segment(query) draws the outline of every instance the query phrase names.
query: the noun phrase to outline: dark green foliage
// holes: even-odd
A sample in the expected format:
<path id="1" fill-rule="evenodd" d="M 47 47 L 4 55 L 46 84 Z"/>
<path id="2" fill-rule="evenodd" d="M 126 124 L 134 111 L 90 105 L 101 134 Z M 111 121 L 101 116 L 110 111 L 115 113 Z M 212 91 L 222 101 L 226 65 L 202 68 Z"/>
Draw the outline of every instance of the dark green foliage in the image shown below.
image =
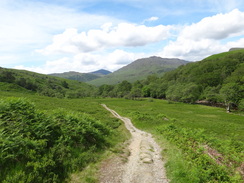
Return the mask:
<path id="1" fill-rule="evenodd" d="M 16 81 L 16 85 L 17 84 L 22 87 L 28 89 L 26 90 L 36 91 L 38 87 L 37 85 L 33 83 L 30 79 L 26 79 L 21 77 L 22 78 L 18 78 Z"/>
<path id="2" fill-rule="evenodd" d="M 170 83 L 168 82 L 175 81 L 172 86 L 172 82 L 169 86 L 168 92 L 169 96 L 166 95 L 166 98 L 171 99 L 170 95 L 171 93 L 173 85 L 181 85 L 181 90 L 188 87 L 190 83 L 194 84 L 198 89 L 201 95 L 201 98 L 198 92 L 198 97 L 192 97 L 196 99 L 194 100 L 205 99 L 216 102 L 219 101 L 224 102 L 219 96 L 219 92 L 222 86 L 230 82 L 241 84 L 244 84 L 242 80 L 243 75 L 244 53 L 243 51 L 233 51 L 212 56 L 203 60 L 199 62 L 191 63 L 181 67 L 171 72 L 165 74 L 165 75 L 162 79 L 163 83 L 164 82 Z M 243 91 L 239 90 L 235 91 L 238 92 L 239 99 L 243 97 Z M 183 93 L 180 91 L 176 91 L 180 93 L 176 95 L 179 100 L 177 101 L 182 101 L 180 95 Z"/>
<path id="3" fill-rule="evenodd" d="M 113 91 L 114 87 L 113 85 L 109 85 L 103 84 L 105 85 L 101 85 L 99 88 L 98 93 L 99 96 L 108 97 L 113 97 L 114 95 L 112 91 Z"/>
<path id="4" fill-rule="evenodd" d="M 4 69 L 0 68 L 0 82 L 2 82 L 13 83 L 15 80 L 14 74 L 12 72 L 3 70 Z"/>
<path id="5" fill-rule="evenodd" d="M 64 88 L 69 88 L 69 86 L 67 82 L 66 81 L 62 81 L 61 84 Z"/>
<path id="6" fill-rule="evenodd" d="M 82 169 L 88 162 L 94 159 L 94 153 L 108 146 L 107 136 L 111 133 L 111 129 L 95 119 L 86 114 L 72 112 L 68 112 L 63 110 L 57 110 L 48 114 L 41 111 L 36 110 L 34 105 L 24 99 L 9 99 L 0 101 L 0 182 L 62 182 L 67 177 L 69 173 Z"/>
<path id="7" fill-rule="evenodd" d="M 178 84 L 172 85 L 168 88 L 166 93 L 167 99 L 175 101 L 178 101 L 188 103 L 193 103 L 197 100 L 199 99 L 200 95 L 200 91 L 199 86 L 194 83 L 190 83 L 184 84 L 176 83 Z"/>
<path id="8" fill-rule="evenodd" d="M 123 81 L 117 85 L 116 90 L 117 95 L 118 97 L 122 97 L 128 95 L 130 93 L 132 86 L 133 85 L 129 82 L 125 80 Z"/>

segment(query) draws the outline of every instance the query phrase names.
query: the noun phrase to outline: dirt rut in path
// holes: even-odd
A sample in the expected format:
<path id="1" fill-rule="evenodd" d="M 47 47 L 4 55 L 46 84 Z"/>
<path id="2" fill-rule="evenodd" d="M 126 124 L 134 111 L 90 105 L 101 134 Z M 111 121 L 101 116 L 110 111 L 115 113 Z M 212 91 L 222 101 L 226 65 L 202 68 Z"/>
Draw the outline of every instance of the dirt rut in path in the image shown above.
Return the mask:
<path id="1" fill-rule="evenodd" d="M 130 154 L 126 163 L 121 162 L 118 157 L 108 160 L 102 167 L 100 174 L 100 182 L 103 183 L 165 183 L 169 182 L 166 177 L 164 166 L 164 163 L 160 154 L 161 149 L 152 137 L 152 135 L 136 128 L 132 124 L 130 119 L 121 116 L 113 110 L 109 109 L 106 105 L 102 104 L 102 106 L 112 113 L 116 117 L 120 119 L 124 122 L 126 127 L 130 132 L 132 136 L 129 147 Z"/>

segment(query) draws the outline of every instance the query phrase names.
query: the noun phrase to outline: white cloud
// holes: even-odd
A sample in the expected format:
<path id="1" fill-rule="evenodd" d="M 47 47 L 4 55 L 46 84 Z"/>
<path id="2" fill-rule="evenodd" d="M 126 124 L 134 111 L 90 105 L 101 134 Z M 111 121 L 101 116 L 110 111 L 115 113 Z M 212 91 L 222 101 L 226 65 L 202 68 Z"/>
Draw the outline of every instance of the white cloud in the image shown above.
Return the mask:
<path id="1" fill-rule="evenodd" d="M 149 22 L 156 21 L 160 18 L 158 17 L 151 17 L 145 20 L 143 21 L 145 22 Z"/>
<path id="2" fill-rule="evenodd" d="M 171 57 L 183 59 L 191 61 L 198 61 L 209 55 L 221 52 L 228 51 L 221 45 L 220 45 L 218 41 L 206 39 L 202 39 L 198 41 L 196 41 L 189 39 L 182 38 L 178 38 L 176 42 L 171 42 L 162 50 L 164 51 L 158 54 L 164 57 Z"/>
<path id="3" fill-rule="evenodd" d="M 73 28 L 67 29 L 61 34 L 55 35 L 53 39 L 53 43 L 42 50 L 39 50 L 40 52 L 45 54 L 60 53 L 70 53 L 89 52 L 112 47 L 118 47 L 122 46 L 127 47 L 132 47 L 143 46 L 152 43 L 161 41 L 167 39 L 170 35 L 170 31 L 172 28 L 172 26 L 166 26 L 160 25 L 153 27 L 148 27 L 144 25 L 138 25 L 127 23 L 121 23 L 113 27 L 111 23 L 106 23 L 99 29 L 92 29 L 86 32 L 78 33 L 78 30 Z"/>
<path id="4" fill-rule="evenodd" d="M 214 16 L 205 18 L 199 22 L 185 27 L 179 33 L 175 41 L 170 41 L 168 45 L 164 47 L 163 51 L 159 55 L 167 57 L 176 57 L 180 58 L 194 61 L 196 60 L 200 60 L 205 57 L 219 52 L 228 51 L 228 46 L 235 45 L 236 42 L 230 43 L 221 43 L 221 41 L 230 38 L 244 35 L 244 13 L 236 9 L 226 14 L 218 14 Z M 238 43 L 236 43 L 239 46 L 244 47 Z"/>
<path id="5" fill-rule="evenodd" d="M 146 54 L 142 53 L 138 53 L 136 54 L 131 52 L 127 52 L 122 50 L 117 49 L 111 53 L 107 55 L 107 59 L 106 57 L 107 63 L 108 63 L 116 65 L 126 65 L 135 60 L 144 56 Z M 112 70 L 114 70 L 113 68 Z"/>
<path id="6" fill-rule="evenodd" d="M 214 16 L 205 18 L 203 19 L 199 22 L 190 26 L 185 27 L 185 28 L 181 33 L 179 36 L 192 39 L 195 40 L 205 39 L 209 39 L 218 40 L 230 37 L 231 36 L 239 35 L 244 33 L 244 12 L 240 12 L 240 11 L 236 9 L 226 14 L 218 14 Z"/>
<path id="7" fill-rule="evenodd" d="M 244 46 L 244 38 L 242 38 L 236 41 L 231 41 L 226 44 L 226 48 L 229 49 L 230 48 L 239 47 L 243 48 Z"/>
<path id="8" fill-rule="evenodd" d="M 77 29 L 88 30 L 92 28 L 97 27 L 106 22 L 111 22 L 116 23 L 120 21 L 114 18 L 101 15 L 97 15 L 80 12 L 70 8 L 46 3 L 36 2 L 31 1 L 1 0 L 0 3 L 0 43 L 1 55 L 14 55 L 20 58 L 14 62 L 17 64 L 24 61 L 28 63 L 28 58 L 30 58 L 25 55 L 31 54 L 33 50 L 40 49 L 51 43 L 53 35 L 64 31 L 68 27 L 73 27 Z M 8 64 L 8 60 L 1 60 L 1 64 Z"/>

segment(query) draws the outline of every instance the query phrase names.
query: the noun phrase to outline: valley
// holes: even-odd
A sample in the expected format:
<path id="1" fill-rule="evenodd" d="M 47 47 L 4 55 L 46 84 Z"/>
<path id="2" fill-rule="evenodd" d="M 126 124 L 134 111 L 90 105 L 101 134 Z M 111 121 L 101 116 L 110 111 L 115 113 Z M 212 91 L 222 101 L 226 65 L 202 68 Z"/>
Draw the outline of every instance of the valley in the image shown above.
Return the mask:
<path id="1" fill-rule="evenodd" d="M 157 75 L 157 74 L 142 76 L 134 73 L 137 77 L 130 81 L 121 80 L 116 84 L 112 84 L 109 79 L 107 84 L 96 86 L 82 82 L 20 70 L 0 68 L 0 169 L 0 182 L 88 182 L 142 182 L 142 179 L 148 182 L 242 182 L 244 174 L 243 144 L 244 134 L 243 113 L 244 105 L 243 74 L 244 54 L 243 50 L 235 50 L 233 51 L 213 55 L 199 62 L 183 63 L 173 70 Z M 204 101 L 212 104 L 221 103 L 227 109 L 195 104 L 199 101 Z M 142 68 L 148 62 L 142 59 L 141 65 L 138 60 L 131 70 L 137 70 L 137 65 Z M 165 70 L 156 64 L 159 70 Z M 154 164 L 160 172 L 154 170 Z M 148 61 L 151 66 L 154 61 Z M 107 170 L 114 175 L 108 174 Z M 158 60 L 157 56 L 152 58 Z"/>

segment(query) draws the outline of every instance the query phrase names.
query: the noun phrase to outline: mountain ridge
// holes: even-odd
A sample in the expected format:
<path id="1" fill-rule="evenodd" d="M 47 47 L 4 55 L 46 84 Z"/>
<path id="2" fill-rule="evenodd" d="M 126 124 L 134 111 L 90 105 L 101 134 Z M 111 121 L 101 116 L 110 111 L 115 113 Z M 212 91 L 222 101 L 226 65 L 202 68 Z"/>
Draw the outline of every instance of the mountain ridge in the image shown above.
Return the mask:
<path id="1" fill-rule="evenodd" d="M 60 73 L 56 73 L 48 74 L 49 75 L 58 77 L 67 79 L 79 81 L 83 82 L 87 82 L 104 76 L 112 72 L 110 72 L 110 71 L 102 69 L 92 72 L 86 73 L 81 73 L 76 71 L 72 71 Z"/>
<path id="2" fill-rule="evenodd" d="M 177 68 L 178 66 L 186 64 L 190 62 L 176 58 L 163 58 L 155 56 L 150 56 L 152 57 L 138 59 L 127 65 L 110 74 L 103 77 L 104 78 L 100 78 L 87 82 L 87 83 L 99 86 L 99 85 L 106 84 L 116 84 L 125 80 L 130 81 L 128 82 L 133 82 L 137 80 L 141 80 L 146 78 L 148 76 L 154 74 L 161 76 L 166 72 Z"/>

